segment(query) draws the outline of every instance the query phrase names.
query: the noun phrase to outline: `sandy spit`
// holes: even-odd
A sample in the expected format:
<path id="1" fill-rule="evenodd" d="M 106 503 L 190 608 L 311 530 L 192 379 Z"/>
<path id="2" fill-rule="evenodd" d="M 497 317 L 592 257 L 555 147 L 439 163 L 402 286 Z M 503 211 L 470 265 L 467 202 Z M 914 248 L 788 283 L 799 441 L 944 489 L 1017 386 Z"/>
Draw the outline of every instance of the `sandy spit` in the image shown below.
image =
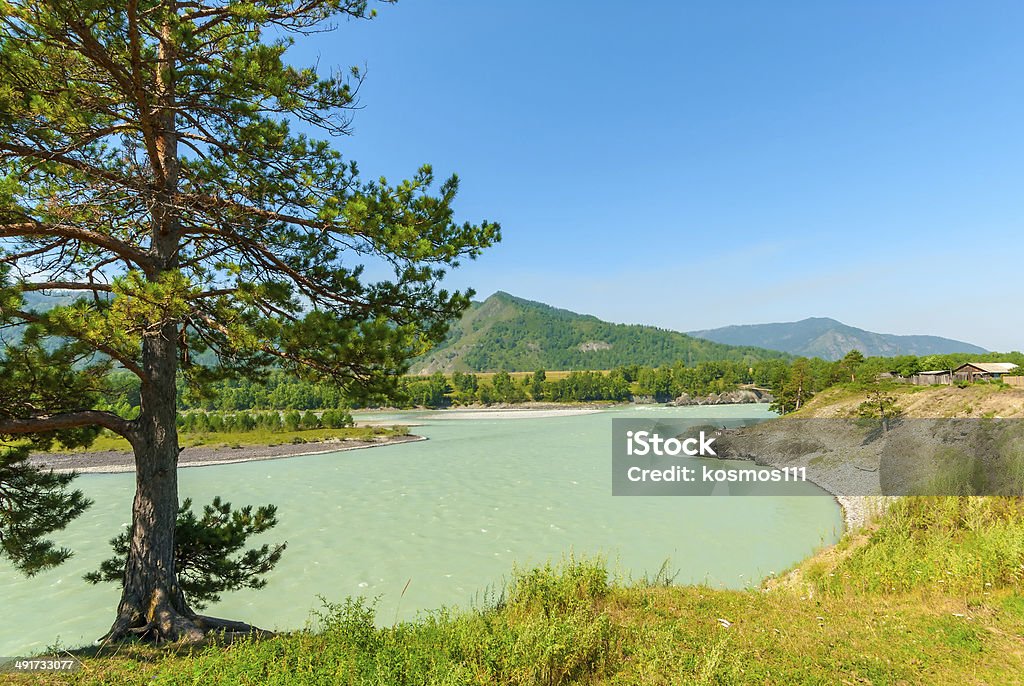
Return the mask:
<path id="1" fill-rule="evenodd" d="M 349 440 L 338 440 L 297 444 L 284 444 L 272 446 L 245 446 L 238 448 L 201 446 L 184 448 L 179 457 L 179 467 L 198 467 L 256 461 L 270 460 L 353 450 L 426 440 L 423 436 L 408 435 L 383 438 L 371 441 Z M 30 456 L 30 463 L 38 466 L 51 468 L 56 472 L 101 473 L 118 473 L 133 472 L 135 468 L 133 454 L 127 451 L 102 451 L 98 452 L 63 453 L 38 453 Z"/>
<path id="2" fill-rule="evenodd" d="M 602 411 L 602 409 L 587 407 L 583 408 L 541 409 L 471 409 L 439 410 L 430 414 L 429 419 L 434 420 L 465 420 L 488 419 L 519 419 L 542 418 L 594 414 Z"/>

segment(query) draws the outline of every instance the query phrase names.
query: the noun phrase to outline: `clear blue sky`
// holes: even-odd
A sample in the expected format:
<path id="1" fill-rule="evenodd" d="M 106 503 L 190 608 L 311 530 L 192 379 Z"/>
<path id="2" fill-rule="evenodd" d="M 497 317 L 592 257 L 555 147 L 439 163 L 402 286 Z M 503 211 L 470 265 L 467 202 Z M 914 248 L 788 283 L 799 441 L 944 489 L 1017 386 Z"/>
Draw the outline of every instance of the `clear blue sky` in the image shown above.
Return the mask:
<path id="1" fill-rule="evenodd" d="M 352 135 L 337 144 L 369 176 L 408 177 L 420 163 L 431 162 L 440 176 L 458 172 L 463 186 L 457 208 L 460 220 L 492 219 L 502 222 L 504 242 L 453 275 L 451 285 L 475 288 L 480 298 L 499 290 L 619 322 L 644 323 L 680 330 L 826 316 L 878 332 L 940 334 L 999 350 L 1024 349 L 1024 100 L 1024 2 L 581 2 L 407 0 L 382 6 L 373 22 L 342 22 L 335 32 L 301 40 L 291 54 L 297 64 L 319 58 L 320 68 L 365 65 L 368 70 Z"/>

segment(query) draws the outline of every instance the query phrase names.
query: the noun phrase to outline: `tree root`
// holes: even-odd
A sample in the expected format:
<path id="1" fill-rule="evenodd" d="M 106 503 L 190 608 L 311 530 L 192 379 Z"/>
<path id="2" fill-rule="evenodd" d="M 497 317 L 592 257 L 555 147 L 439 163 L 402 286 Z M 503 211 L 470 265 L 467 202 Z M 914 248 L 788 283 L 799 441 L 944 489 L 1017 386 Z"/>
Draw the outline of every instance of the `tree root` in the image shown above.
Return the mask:
<path id="1" fill-rule="evenodd" d="M 275 632 L 267 631 L 243 622 L 200 615 L 196 615 L 193 620 L 199 627 L 208 633 L 213 632 L 222 632 L 232 634 L 239 634 L 254 635 L 260 638 L 276 636 Z"/>
<path id="2" fill-rule="evenodd" d="M 178 611 L 168 600 L 165 593 L 156 590 L 152 595 L 146 612 L 142 612 L 141 604 L 123 600 L 118 615 L 109 632 L 97 642 L 101 647 L 134 639 L 153 643 L 157 645 L 174 644 L 185 646 L 195 646 L 213 643 L 229 643 L 241 637 L 269 638 L 277 635 L 244 622 L 199 615 L 186 608 Z"/>

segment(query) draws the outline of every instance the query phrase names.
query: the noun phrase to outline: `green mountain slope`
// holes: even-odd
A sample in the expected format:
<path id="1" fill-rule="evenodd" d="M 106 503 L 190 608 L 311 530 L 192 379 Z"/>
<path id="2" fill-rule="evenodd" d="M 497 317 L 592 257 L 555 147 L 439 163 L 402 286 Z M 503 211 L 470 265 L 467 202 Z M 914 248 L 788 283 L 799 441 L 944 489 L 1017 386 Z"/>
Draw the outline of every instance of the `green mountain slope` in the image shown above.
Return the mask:
<path id="1" fill-rule="evenodd" d="M 605 369 L 633 364 L 654 366 L 682 361 L 690 365 L 709 360 L 756 360 L 785 357 L 782 353 L 749 347 L 736 347 L 698 339 L 681 333 L 648 326 L 616 324 L 498 292 L 481 303 L 475 303 L 451 329 L 445 342 L 413 363 L 412 372 L 419 373 L 466 371 L 508 371 Z"/>
<path id="2" fill-rule="evenodd" d="M 881 334 L 849 326 L 830 318 L 809 318 L 797 322 L 731 326 L 715 329 L 688 332 L 693 336 L 731 345 L 756 346 L 803 356 L 818 357 L 828 360 L 838 360 L 851 350 L 858 349 L 867 356 L 938 355 L 956 353 L 986 353 L 985 349 L 969 343 L 935 336 Z"/>

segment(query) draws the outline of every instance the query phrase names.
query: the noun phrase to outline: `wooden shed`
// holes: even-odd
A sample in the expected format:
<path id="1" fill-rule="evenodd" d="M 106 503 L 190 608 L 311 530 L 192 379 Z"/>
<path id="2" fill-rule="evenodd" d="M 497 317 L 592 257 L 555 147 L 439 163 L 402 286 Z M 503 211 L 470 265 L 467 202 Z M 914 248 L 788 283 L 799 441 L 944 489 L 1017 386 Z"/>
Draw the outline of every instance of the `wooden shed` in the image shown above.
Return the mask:
<path id="1" fill-rule="evenodd" d="M 909 383 L 916 385 L 948 385 L 952 383 L 954 373 L 950 370 L 931 370 L 929 371 L 922 371 L 909 377 Z"/>
<path id="2" fill-rule="evenodd" d="M 1003 362 L 972 362 L 959 366 L 953 373 L 955 381 L 963 381 L 972 382 L 982 380 L 1000 379 L 1003 376 L 1011 373 L 1019 367 L 1015 363 Z"/>

